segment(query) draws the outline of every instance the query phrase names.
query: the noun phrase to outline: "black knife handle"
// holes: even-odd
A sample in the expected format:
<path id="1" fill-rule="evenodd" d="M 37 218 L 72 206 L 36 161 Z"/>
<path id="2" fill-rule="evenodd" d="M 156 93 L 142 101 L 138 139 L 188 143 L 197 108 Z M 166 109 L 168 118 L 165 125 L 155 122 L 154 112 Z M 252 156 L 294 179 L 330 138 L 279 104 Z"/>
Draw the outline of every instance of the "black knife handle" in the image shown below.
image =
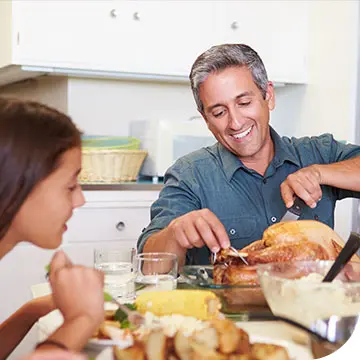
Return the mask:
<path id="1" fill-rule="evenodd" d="M 302 211 L 306 205 L 304 201 L 298 197 L 297 196 L 294 200 L 294 204 L 287 210 L 294 214 L 301 217 Z"/>

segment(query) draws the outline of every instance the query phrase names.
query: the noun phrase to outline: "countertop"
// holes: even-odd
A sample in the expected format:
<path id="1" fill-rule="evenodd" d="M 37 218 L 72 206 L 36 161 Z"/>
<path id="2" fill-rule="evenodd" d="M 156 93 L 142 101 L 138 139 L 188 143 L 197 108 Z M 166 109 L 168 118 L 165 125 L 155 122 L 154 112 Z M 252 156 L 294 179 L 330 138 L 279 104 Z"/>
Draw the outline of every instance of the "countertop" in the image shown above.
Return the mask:
<path id="1" fill-rule="evenodd" d="M 163 184 L 143 183 L 131 182 L 127 182 L 129 183 L 123 182 L 125 183 L 111 184 L 81 184 L 82 190 L 85 191 L 159 191 L 163 188 Z"/>
<path id="2" fill-rule="evenodd" d="M 106 184 L 99 183 L 89 184 L 81 184 L 82 190 L 87 191 L 160 191 L 163 186 L 163 178 L 159 178 L 153 181 L 151 177 L 140 177 L 137 181 L 131 182 L 126 182 Z"/>

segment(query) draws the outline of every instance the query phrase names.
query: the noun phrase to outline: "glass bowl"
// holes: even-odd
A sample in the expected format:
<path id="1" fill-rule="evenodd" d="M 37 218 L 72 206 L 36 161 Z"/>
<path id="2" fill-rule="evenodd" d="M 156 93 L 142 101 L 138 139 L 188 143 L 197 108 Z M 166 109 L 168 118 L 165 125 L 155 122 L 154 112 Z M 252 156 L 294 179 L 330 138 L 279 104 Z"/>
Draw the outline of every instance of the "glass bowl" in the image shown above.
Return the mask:
<path id="1" fill-rule="evenodd" d="M 191 265 L 187 266 L 184 266 L 182 273 L 183 282 L 178 284 L 178 288 L 187 287 L 212 291 L 219 297 L 222 303 L 221 312 L 228 314 L 236 314 L 251 311 L 260 311 L 258 312 L 270 311 L 260 285 L 236 285 L 214 284 L 213 281 L 213 265 Z"/>
<path id="2" fill-rule="evenodd" d="M 319 319 L 326 319 L 333 315 L 342 316 L 346 316 L 357 315 L 360 311 L 360 263 L 354 262 L 347 264 L 334 281 L 330 283 L 322 283 L 321 281 L 332 265 L 334 261 L 296 261 L 289 263 L 275 263 L 258 265 L 257 271 L 262 289 L 268 304 L 273 314 L 287 317 L 299 322 L 306 326 L 310 327 L 313 322 Z"/>

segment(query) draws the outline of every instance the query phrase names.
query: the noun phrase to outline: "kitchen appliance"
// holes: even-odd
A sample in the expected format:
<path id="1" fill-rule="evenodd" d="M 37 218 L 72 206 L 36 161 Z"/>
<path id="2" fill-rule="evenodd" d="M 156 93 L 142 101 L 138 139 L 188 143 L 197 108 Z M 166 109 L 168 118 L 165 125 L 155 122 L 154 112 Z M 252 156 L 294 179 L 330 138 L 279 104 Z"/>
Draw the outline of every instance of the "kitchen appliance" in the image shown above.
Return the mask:
<path id="1" fill-rule="evenodd" d="M 206 123 L 201 117 L 194 117 L 183 121 L 169 120 L 137 120 L 130 122 L 130 135 L 141 141 L 141 148 L 147 151 L 148 155 L 140 171 L 141 175 L 156 177 L 162 177 L 170 166 L 179 158 L 191 152 L 207 146 L 213 145 L 217 141 L 207 127 Z"/>

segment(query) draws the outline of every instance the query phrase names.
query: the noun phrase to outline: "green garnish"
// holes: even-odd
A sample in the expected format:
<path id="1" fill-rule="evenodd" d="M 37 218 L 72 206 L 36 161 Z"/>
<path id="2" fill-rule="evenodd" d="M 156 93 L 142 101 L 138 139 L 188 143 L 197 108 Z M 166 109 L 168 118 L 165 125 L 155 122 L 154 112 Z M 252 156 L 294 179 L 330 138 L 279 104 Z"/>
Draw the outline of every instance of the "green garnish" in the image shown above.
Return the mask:
<path id="1" fill-rule="evenodd" d="M 108 293 L 104 291 L 104 301 L 107 302 L 111 302 L 112 300 L 112 296 Z"/>
<path id="2" fill-rule="evenodd" d="M 127 328 L 131 330 L 135 330 L 136 328 L 136 326 L 130 323 L 128 319 L 125 319 L 125 320 L 121 322 L 120 327 L 122 329 L 123 329 Z"/>
<path id="3" fill-rule="evenodd" d="M 124 320 L 128 321 L 127 318 L 127 314 L 119 308 L 115 313 L 114 318 L 115 320 L 120 322 L 121 324 L 125 321 Z M 136 310 L 136 306 L 133 304 L 124 304 L 125 306 L 131 310 Z"/>

